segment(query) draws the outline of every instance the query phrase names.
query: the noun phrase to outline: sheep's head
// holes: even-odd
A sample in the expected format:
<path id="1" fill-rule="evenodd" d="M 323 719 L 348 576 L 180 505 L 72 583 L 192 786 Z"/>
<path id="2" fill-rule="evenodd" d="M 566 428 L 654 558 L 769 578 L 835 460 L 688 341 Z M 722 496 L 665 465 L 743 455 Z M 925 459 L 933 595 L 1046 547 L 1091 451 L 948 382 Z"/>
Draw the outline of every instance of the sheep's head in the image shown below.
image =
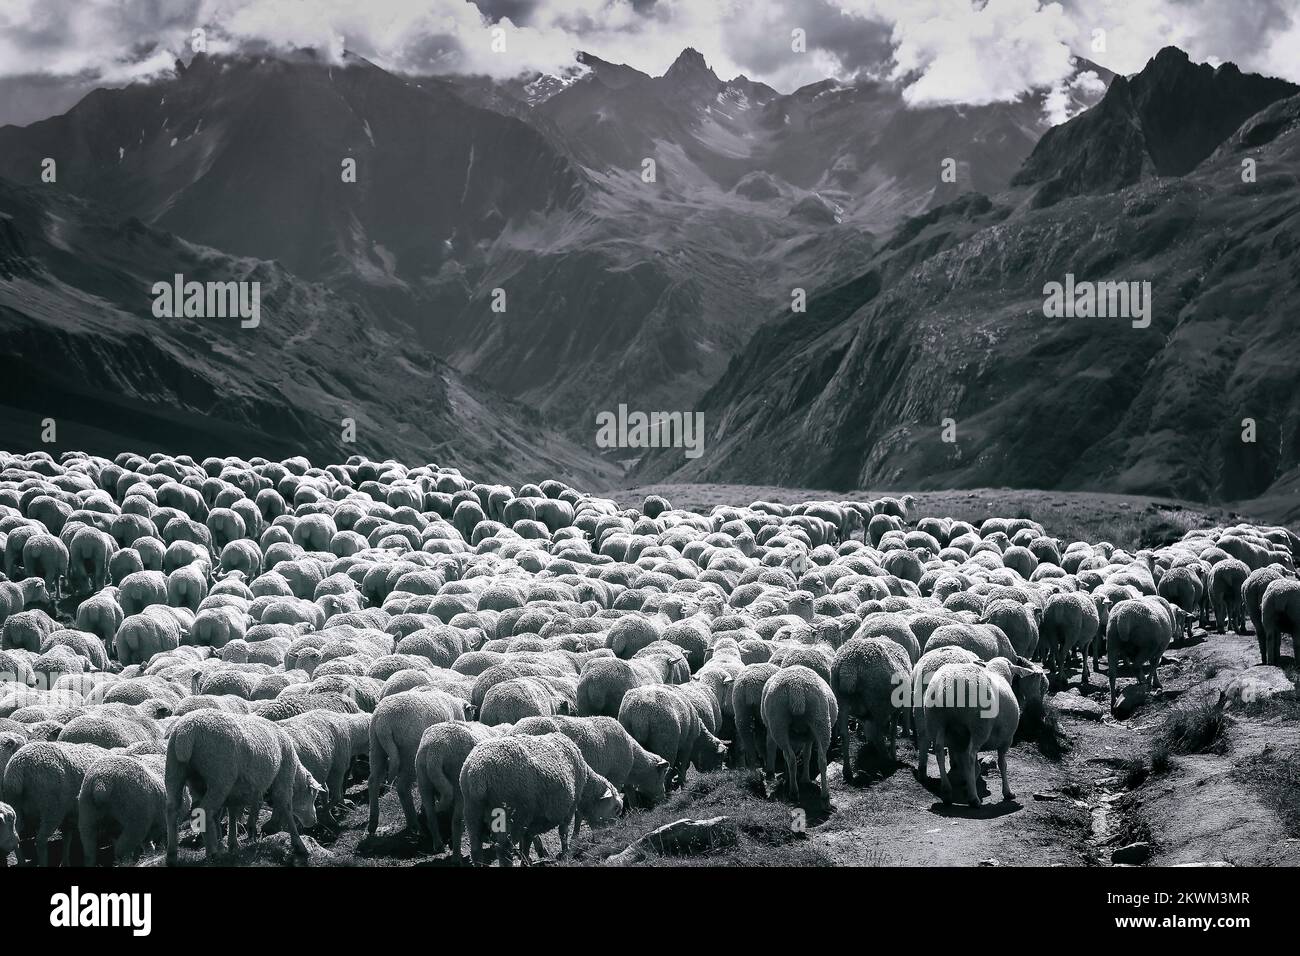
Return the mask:
<path id="1" fill-rule="evenodd" d="M 594 828 L 610 823 L 622 813 L 623 807 L 622 798 L 604 778 L 593 774 L 588 786 L 590 796 L 584 814 L 585 819 Z"/>

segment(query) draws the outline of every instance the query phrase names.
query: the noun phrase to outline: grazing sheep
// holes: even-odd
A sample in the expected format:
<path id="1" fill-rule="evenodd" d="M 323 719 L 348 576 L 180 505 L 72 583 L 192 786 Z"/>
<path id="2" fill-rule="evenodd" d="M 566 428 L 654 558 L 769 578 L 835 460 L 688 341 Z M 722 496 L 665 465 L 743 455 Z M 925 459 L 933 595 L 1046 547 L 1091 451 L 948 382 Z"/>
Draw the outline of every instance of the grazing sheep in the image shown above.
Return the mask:
<path id="1" fill-rule="evenodd" d="M 671 685 L 651 684 L 629 690 L 623 697 L 617 720 L 642 747 L 670 763 L 669 783 L 677 787 L 685 786 L 686 772 L 703 729 L 698 713 L 686 697 Z"/>
<path id="2" fill-rule="evenodd" d="M 468 719 L 467 705 L 464 700 L 435 689 L 405 691 L 380 700 L 372 716 L 369 740 L 369 797 L 370 811 L 367 830 L 369 835 L 374 835 L 378 827 L 380 794 L 384 786 L 391 780 L 401 802 L 408 831 L 418 831 L 418 821 L 412 795 L 415 759 L 423 733 L 429 727 L 442 721 L 460 721 Z"/>
<path id="3" fill-rule="evenodd" d="M 616 719 L 604 716 L 588 717 L 528 717 L 515 725 L 512 732 L 518 734 L 562 733 L 577 743 L 587 763 L 624 795 L 625 802 L 630 805 L 635 795 L 653 806 L 666 800 L 666 778 L 670 768 L 667 761 L 643 748 Z"/>
<path id="4" fill-rule="evenodd" d="M 766 662 L 746 664 L 732 683 L 732 705 L 738 742 L 743 763 L 746 767 L 759 768 L 763 766 L 767 747 L 767 730 L 762 717 L 761 709 L 762 695 L 766 682 L 779 670 L 776 665 Z"/>
<path id="5" fill-rule="evenodd" d="M 1089 681 L 1088 655 L 1093 651 L 1100 624 L 1097 604 L 1090 595 L 1073 592 L 1063 592 L 1050 595 L 1043 610 L 1039 631 L 1041 648 L 1054 687 L 1064 685 L 1066 664 L 1075 649 L 1082 651 L 1081 683 L 1086 687 Z M 1108 606 L 1108 598 L 1102 601 Z"/>
<path id="6" fill-rule="evenodd" d="M 433 841 L 434 853 L 443 851 L 443 839 L 437 815 L 451 813 L 451 855 L 454 860 L 460 860 L 464 815 L 463 795 L 460 790 L 460 772 L 465 760 L 476 745 L 499 734 L 498 729 L 471 722 L 441 722 L 428 727 L 421 737 L 415 760 L 415 776 L 423 813 Z"/>
<path id="7" fill-rule="evenodd" d="M 326 811 L 331 810 L 343 803 L 343 788 L 348 772 L 356 758 L 369 753 L 371 715 L 364 713 L 345 713 L 322 709 L 314 709 L 278 722 L 294 743 L 297 755 L 313 778 L 325 787 Z"/>
<path id="8" fill-rule="evenodd" d="M 1208 588 L 1210 601 L 1213 608 L 1218 632 L 1224 634 L 1226 626 L 1231 625 L 1237 634 L 1245 634 L 1245 609 L 1243 586 L 1251 573 L 1250 569 L 1245 563 L 1233 558 L 1227 558 L 1217 562 L 1211 567 Z"/>
<path id="9" fill-rule="evenodd" d="M 162 843 L 166 838 L 165 757 L 109 753 L 99 758 L 84 776 L 78 799 L 78 825 L 86 866 L 96 865 L 99 842 L 104 829 L 117 834 L 114 844 L 114 862 L 119 865 L 138 852 L 145 842 Z"/>
<path id="10" fill-rule="evenodd" d="M 1194 569 L 1184 564 L 1168 568 L 1157 583 L 1157 594 L 1183 610 L 1185 614 L 1184 622 L 1186 636 L 1189 640 L 1192 636 L 1193 617 L 1200 609 L 1204 592 L 1200 578 Z"/>
<path id="11" fill-rule="evenodd" d="M 516 844 L 527 864 L 533 838 L 558 828 L 561 845 L 560 857 L 567 854 L 570 824 L 575 834 L 582 818 L 595 827 L 621 813 L 623 803 L 614 787 L 586 763 L 577 744 L 561 733 L 538 736 L 525 735 L 500 737 L 480 742 L 466 758 L 459 777 L 464 800 L 464 819 L 473 862 L 481 862 L 483 828 L 488 827 L 498 840 L 500 865 L 508 866 Z"/>
<path id="12" fill-rule="evenodd" d="M 925 691 L 922 704 L 925 714 L 926 752 L 932 741 L 939 767 L 940 794 L 946 804 L 954 799 L 976 806 L 980 804 L 977 755 L 982 750 L 996 750 L 1004 801 L 1015 799 L 1009 783 L 1006 755 L 1019 722 L 1020 709 L 1010 682 L 1010 664 L 1002 657 L 984 665 L 977 662 L 944 664 L 935 673 Z M 945 770 L 944 748 L 950 756 L 951 775 Z"/>
<path id="13" fill-rule="evenodd" d="M 1117 701 L 1116 684 L 1119 662 L 1125 659 L 1137 669 L 1139 680 L 1154 688 L 1159 687 L 1158 666 L 1164 651 L 1182 629 L 1184 611 L 1154 597 L 1149 596 L 1136 599 L 1123 600 L 1111 608 L 1107 625 L 1107 655 L 1110 704 L 1113 711 Z"/>
<path id="14" fill-rule="evenodd" d="M 1242 586 L 1243 601 L 1257 638 L 1262 663 L 1268 663 L 1268 650 L 1262 616 L 1263 597 L 1269 585 L 1274 581 L 1287 577 L 1285 570 L 1277 565 L 1270 565 L 1253 570 Z"/>
<path id="15" fill-rule="evenodd" d="M 901 708 L 911 673 L 911 662 L 905 650 L 895 642 L 879 638 L 853 638 L 838 649 L 832 666 L 830 684 L 837 705 L 840 742 L 842 748 L 843 776 L 846 781 L 854 780 L 848 720 L 853 718 L 859 721 L 859 735 L 884 751 L 890 761 L 896 760 L 896 732 L 898 719 L 905 713 Z"/>
<path id="16" fill-rule="evenodd" d="M 95 762 L 108 752 L 94 745 L 38 741 L 22 747 L 15 752 L 6 766 L 0 796 L 16 813 L 16 830 L 21 840 L 35 838 L 35 865 L 48 867 L 48 842 L 58 829 L 67 837 L 77 832 L 78 796 L 85 776 Z"/>
<path id="17" fill-rule="evenodd" d="M 799 795 L 799 771 L 801 758 L 803 781 L 810 783 L 814 773 L 813 756 L 820 767 L 822 800 L 829 802 L 828 753 L 833 729 L 838 720 L 838 709 L 832 689 L 812 670 L 801 665 L 779 669 L 765 684 L 761 705 L 761 714 L 768 731 L 767 766 L 769 773 L 775 773 L 775 753 L 779 748 L 785 759 L 790 796 L 797 801 Z"/>
<path id="18" fill-rule="evenodd" d="M 489 726 L 517 722 L 525 717 L 561 714 L 568 712 L 567 702 L 556 696 L 541 678 L 529 677 L 518 677 L 493 685 L 484 697 L 478 720 Z"/>
<path id="19" fill-rule="evenodd" d="M 577 712 L 579 716 L 608 716 L 617 717 L 624 695 L 630 690 L 646 682 L 643 677 L 629 662 L 613 658 L 596 658 L 584 665 L 579 677 L 577 687 Z"/>
<path id="20" fill-rule="evenodd" d="M 186 787 L 190 789 L 195 809 L 202 811 L 202 832 L 207 858 L 214 861 L 219 850 L 221 812 L 228 810 L 228 849 L 232 855 L 238 852 L 237 824 L 243 811 L 248 811 L 248 840 L 256 839 L 258 813 L 269 791 L 273 811 L 268 830 L 277 824 L 287 830 L 295 853 L 308 854 L 297 825 L 312 826 L 316 823 L 315 798 L 324 789 L 309 774 L 297 756 L 291 739 L 278 725 L 260 716 L 236 714 L 214 709 L 200 709 L 177 719 L 168 738 L 165 769 L 167 844 L 167 863 L 174 866 L 178 855 L 178 819 Z"/>

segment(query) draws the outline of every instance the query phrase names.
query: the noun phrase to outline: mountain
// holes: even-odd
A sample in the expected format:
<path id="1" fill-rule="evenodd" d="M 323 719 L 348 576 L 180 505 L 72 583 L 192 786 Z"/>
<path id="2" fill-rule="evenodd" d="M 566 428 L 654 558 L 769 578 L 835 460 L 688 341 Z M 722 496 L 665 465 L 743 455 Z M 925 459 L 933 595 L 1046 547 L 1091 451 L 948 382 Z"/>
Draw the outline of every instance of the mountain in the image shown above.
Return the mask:
<path id="1" fill-rule="evenodd" d="M 601 463 L 549 429 L 531 409 L 507 402 L 427 353 L 385 331 L 374 314 L 318 285 L 306 283 L 275 263 L 226 255 L 131 219 L 122 221 L 103 207 L 45 187 L 20 186 L 0 179 L 0 327 L 6 343 L 5 373 L 0 379 L 0 447 L 38 447 L 44 418 L 56 420 L 56 449 L 70 447 L 111 454 L 126 448 L 200 455 L 305 455 L 333 461 L 354 453 L 443 461 L 521 476 L 569 475 L 576 479 L 606 474 Z M 154 282 L 171 282 L 177 273 L 192 281 L 260 282 L 261 314 L 257 327 L 243 328 L 238 318 L 155 318 L 152 299 Z M 344 418 L 355 420 L 356 443 L 343 441 Z"/>
<path id="2" fill-rule="evenodd" d="M 899 222 L 974 189 L 1002 190 L 1045 127 L 1045 92 L 1016 103 L 974 108 L 908 109 L 896 87 L 869 81 L 813 84 L 786 95 L 744 77 L 721 81 L 697 51 L 687 50 L 658 78 L 585 54 L 570 72 L 497 83 L 474 77 L 399 77 L 349 53 L 339 65 L 314 56 L 197 56 L 169 79 L 90 94 L 68 113 L 29 126 L 0 128 L 0 176 L 36 186 L 45 156 L 58 159 L 58 182 L 40 188 L 101 203 L 113 214 L 235 256 L 275 262 L 288 275 L 332 294 L 399 341 L 437 356 L 466 377 L 533 409 L 588 447 L 594 446 L 594 414 L 622 403 L 641 409 L 691 409 L 765 320 L 790 306 L 795 289 L 813 292 L 851 279 Z M 940 181 L 941 160 L 956 161 L 957 183 Z M 343 182 L 341 165 L 356 160 L 357 182 Z M 643 177 L 647 157 L 655 161 L 655 176 Z M 1079 60 L 1078 73 L 1105 71 Z"/>
<path id="3" fill-rule="evenodd" d="M 451 92 L 419 88 L 352 55 L 337 69 L 310 56 L 218 58 L 200 54 L 172 80 L 92 93 L 69 112 L 27 127 L 0 128 L 0 175 L 21 182 L 38 182 L 43 156 L 58 158 L 58 182 L 81 197 L 108 202 L 124 214 L 233 254 L 276 260 L 302 278 L 379 285 L 433 280 L 455 252 L 496 238 L 508 222 L 578 205 L 584 185 L 582 174 L 529 125 L 466 103 Z M 344 182 L 342 163 L 350 157 L 360 169 L 355 183 Z"/>
<path id="4" fill-rule="evenodd" d="M 1042 184 L 1034 200 L 1042 205 L 1081 193 L 1114 191 L 1148 176 L 1181 176 L 1191 171 L 1248 118 L 1276 100 L 1300 92 L 1300 87 L 1283 80 L 1243 74 L 1232 62 L 1215 68 L 1207 64 L 1192 64 L 1186 52 L 1169 46 L 1158 53 L 1143 71 L 1132 78 L 1117 77 L 1098 106 L 1045 133 L 1012 183 L 1016 185 Z"/>
<path id="5" fill-rule="evenodd" d="M 859 269 L 857 277 L 822 291 L 799 319 L 773 323 L 759 331 L 700 402 L 706 424 L 705 453 L 693 462 L 663 450 L 642 461 L 637 479 L 787 483 L 807 487 L 1021 487 L 1088 489 L 1232 500 L 1272 493 L 1294 477 L 1300 458 L 1300 397 L 1294 388 L 1300 353 L 1293 329 L 1300 286 L 1300 99 L 1293 86 L 1241 75 L 1231 66 L 1209 71 L 1165 50 L 1091 110 L 1045 137 L 1014 187 L 991 196 L 969 194 L 903 223 Z M 1150 282 L 1154 306 L 1149 328 L 1122 318 L 1047 318 L 1044 307 L 1047 282 L 1064 282 L 1068 273 L 1083 281 Z M 1100 176 L 1108 150 L 1130 141 L 1141 146 L 1140 161 L 1113 163 L 1136 175 Z M 1072 183 L 1049 204 L 1041 202 L 1042 183 Z M 1258 181 L 1243 181 L 1243 159 L 1256 159 Z M 1256 441 L 1243 442 L 1244 419 L 1255 421 Z M 1161 175 L 1160 170 L 1179 169 L 1200 157 L 1183 175 Z M 954 425 L 956 442 L 943 442 L 944 424 Z M 1197 122 L 1180 128 L 1169 119 L 1193 116 Z M 1201 104 L 1224 115 L 1197 114 Z"/>

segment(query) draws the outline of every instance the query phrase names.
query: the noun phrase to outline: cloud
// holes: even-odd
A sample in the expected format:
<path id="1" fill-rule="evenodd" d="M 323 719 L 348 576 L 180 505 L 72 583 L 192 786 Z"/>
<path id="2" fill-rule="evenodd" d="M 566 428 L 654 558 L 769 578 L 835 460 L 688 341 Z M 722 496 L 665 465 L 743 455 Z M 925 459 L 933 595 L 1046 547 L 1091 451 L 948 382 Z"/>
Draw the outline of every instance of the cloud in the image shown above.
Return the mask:
<path id="1" fill-rule="evenodd" d="M 1063 115 L 1075 98 L 1071 52 L 1120 72 L 1135 72 L 1163 45 L 1179 44 L 1196 60 L 1234 60 L 1242 68 L 1300 80 L 1300 6 L 1293 0 L 981 0 L 0 0 L 0 79 L 10 77 L 7 88 L 48 89 L 39 78 L 64 77 L 70 89 L 91 82 L 119 84 L 165 72 L 187 47 L 192 29 L 206 28 L 213 52 L 247 46 L 312 47 L 337 57 L 345 47 L 394 70 L 413 73 L 460 72 L 510 77 L 533 71 L 559 72 L 571 67 L 580 49 L 659 75 L 687 45 L 698 49 L 724 79 L 742 73 L 786 91 L 815 80 L 865 74 L 897 81 L 911 103 L 985 103 L 1019 99 L 1032 90 L 1051 90 L 1053 115 Z M 805 31 L 806 51 L 791 49 L 794 29 Z M 1105 48 L 1091 48 L 1096 30 L 1104 31 Z M 505 49 L 493 45 L 494 30 L 504 37 Z M 0 123 L 8 119 L 0 86 Z"/>

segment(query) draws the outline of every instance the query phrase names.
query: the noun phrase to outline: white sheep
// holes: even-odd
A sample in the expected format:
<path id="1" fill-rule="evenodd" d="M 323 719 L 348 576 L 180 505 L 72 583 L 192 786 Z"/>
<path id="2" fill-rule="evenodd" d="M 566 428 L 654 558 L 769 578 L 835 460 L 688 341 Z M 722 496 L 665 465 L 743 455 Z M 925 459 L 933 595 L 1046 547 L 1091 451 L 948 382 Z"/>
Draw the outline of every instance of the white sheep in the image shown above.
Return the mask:
<path id="1" fill-rule="evenodd" d="M 445 721 L 459 721 L 468 719 L 468 704 L 462 699 L 432 688 L 401 692 L 385 698 L 376 707 L 371 721 L 369 743 L 369 800 L 370 810 L 367 832 L 373 836 L 378 828 L 380 795 L 383 788 L 391 779 L 404 812 L 407 830 L 414 832 L 419 828 L 411 790 L 415 782 L 414 774 L 415 760 L 424 731 L 434 724 Z"/>
<path id="2" fill-rule="evenodd" d="M 86 866 L 95 866 L 102 831 L 117 832 L 114 844 L 114 862 L 120 864 L 135 853 L 147 842 L 163 843 L 166 838 L 165 757 L 160 755 L 137 756 L 124 753 L 108 753 L 96 760 L 84 776 L 78 799 L 78 826 Z M 180 813 L 187 814 L 187 808 L 182 807 Z"/>
<path id="3" fill-rule="evenodd" d="M 238 853 L 237 828 L 242 812 L 248 810 L 248 840 L 256 839 L 259 811 L 269 791 L 273 812 L 268 828 L 276 822 L 288 831 L 294 851 L 305 856 L 308 851 L 299 834 L 298 825 L 315 826 L 315 798 L 323 790 L 298 759 L 291 738 L 275 723 L 258 716 L 235 714 L 213 709 L 201 709 L 177 719 L 168 738 L 165 775 L 166 794 L 167 862 L 174 865 L 178 855 L 178 819 L 186 786 L 190 788 L 195 809 L 202 811 L 202 833 L 208 860 L 215 859 L 219 849 L 221 812 L 229 810 L 228 847 L 231 854 Z"/>
<path id="4" fill-rule="evenodd" d="M 14 808 L 19 839 L 35 838 L 35 863 L 42 868 L 48 866 L 48 840 L 60 829 L 67 838 L 77 832 L 78 795 L 85 776 L 95 762 L 108 752 L 93 745 L 38 741 L 27 744 L 16 751 L 6 766 L 0 797 Z"/>
<path id="5" fill-rule="evenodd" d="M 485 740 L 474 747 L 461 768 L 460 785 L 464 798 L 464 820 L 473 862 L 481 862 L 484 827 L 494 835 L 500 849 L 498 858 L 502 866 L 509 866 L 514 846 L 518 846 L 527 864 L 533 838 L 558 828 L 562 857 L 567 853 L 570 827 L 576 828 L 580 816 L 595 827 L 621 813 L 623 803 L 615 789 L 586 763 L 577 745 L 561 733 L 540 736 L 512 735 Z"/>
<path id="6" fill-rule="evenodd" d="M 349 714 L 329 710 L 317 709 L 281 721 L 280 725 L 292 740 L 299 759 L 316 781 L 324 786 L 325 809 L 328 814 L 343 803 L 343 787 L 354 760 L 370 752 L 370 714 L 363 713 Z"/>
<path id="7" fill-rule="evenodd" d="M 924 724 L 929 741 L 933 742 L 939 767 L 941 796 L 946 804 L 956 799 L 979 806 L 977 754 L 983 750 L 996 750 L 1004 801 L 1015 799 L 1009 783 L 1006 755 L 1019 722 L 1019 706 L 1011 684 L 1012 665 L 1004 657 L 985 664 L 977 662 L 943 664 L 925 689 L 922 705 L 925 715 Z M 951 775 L 945 768 L 944 749 L 950 755 Z"/>
<path id="8" fill-rule="evenodd" d="M 792 798 L 798 800 L 801 759 L 803 780 L 810 783 L 814 772 L 813 755 L 821 774 L 821 794 L 824 801 L 829 802 L 828 755 L 833 729 L 838 720 L 838 709 L 833 691 L 820 676 L 805 666 L 782 667 L 765 683 L 760 711 L 768 732 L 767 765 L 769 773 L 775 773 L 775 759 L 778 748 L 784 756 L 789 790 Z"/>
<path id="9" fill-rule="evenodd" d="M 460 860 L 464 817 L 463 795 L 460 790 L 460 772 L 466 758 L 477 744 L 499 734 L 501 728 L 491 728 L 479 723 L 465 722 L 441 722 L 428 727 L 422 735 L 415 759 L 415 777 L 421 800 L 421 806 L 433 842 L 434 852 L 441 852 L 444 845 L 438 815 L 451 814 L 451 855 L 454 860 Z"/>
<path id="10" fill-rule="evenodd" d="M 832 666 L 830 683 L 837 705 L 844 780 L 852 782 L 854 776 L 848 722 L 851 717 L 859 721 L 859 735 L 876 746 L 884 745 L 882 749 L 890 761 L 896 760 L 896 732 L 899 719 L 908 712 L 903 708 L 906 690 L 911 674 L 911 662 L 905 650 L 897 643 L 881 637 L 851 639 L 838 649 Z"/>

